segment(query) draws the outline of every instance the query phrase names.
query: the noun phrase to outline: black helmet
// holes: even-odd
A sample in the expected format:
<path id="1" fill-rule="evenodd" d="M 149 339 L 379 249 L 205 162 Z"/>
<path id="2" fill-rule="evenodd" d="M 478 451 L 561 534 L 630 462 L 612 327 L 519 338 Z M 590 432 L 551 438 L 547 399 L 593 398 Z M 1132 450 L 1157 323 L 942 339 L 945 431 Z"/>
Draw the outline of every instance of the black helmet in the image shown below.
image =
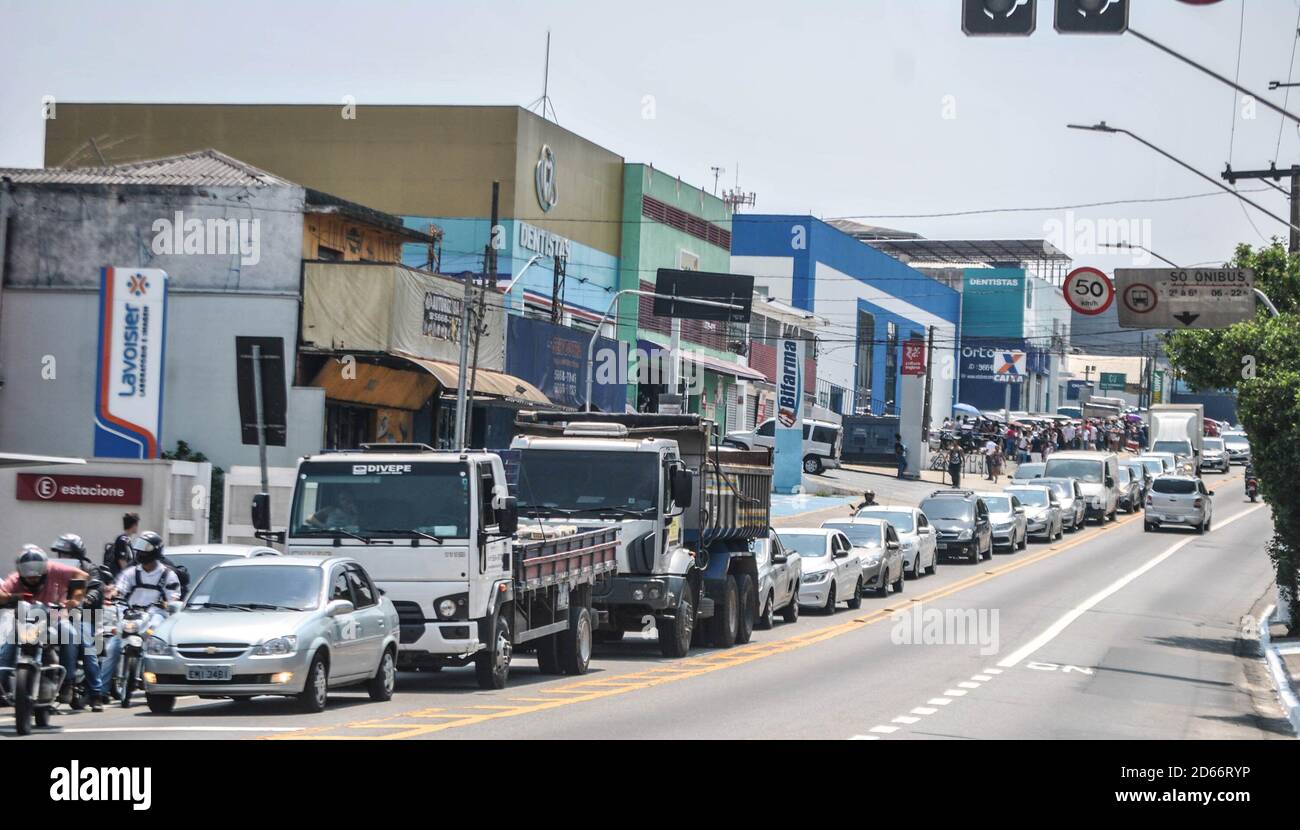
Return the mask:
<path id="1" fill-rule="evenodd" d="M 20 578 L 25 580 L 39 578 L 43 579 L 48 574 L 48 558 L 44 551 L 38 546 L 31 544 L 26 544 L 23 548 L 16 561 L 17 571 Z"/>
<path id="2" fill-rule="evenodd" d="M 138 564 L 147 564 L 158 560 L 162 557 L 164 545 L 162 537 L 154 531 L 145 531 L 134 538 L 130 544 Z"/>
<path id="3" fill-rule="evenodd" d="M 88 559 L 86 548 L 82 538 L 78 535 L 66 532 L 53 542 L 50 548 L 51 553 L 60 558 L 79 560 L 84 560 Z"/>

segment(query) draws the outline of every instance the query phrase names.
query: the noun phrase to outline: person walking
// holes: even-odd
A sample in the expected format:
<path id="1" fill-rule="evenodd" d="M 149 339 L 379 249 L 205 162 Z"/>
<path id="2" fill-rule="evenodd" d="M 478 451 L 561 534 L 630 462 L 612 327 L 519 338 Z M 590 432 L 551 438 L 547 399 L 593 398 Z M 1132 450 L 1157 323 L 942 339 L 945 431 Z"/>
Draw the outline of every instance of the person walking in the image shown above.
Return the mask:
<path id="1" fill-rule="evenodd" d="M 999 446 L 995 451 L 990 461 L 991 473 L 991 479 L 994 484 L 998 483 L 1003 471 L 1003 467 L 1005 459 L 1002 449 Z"/>
<path id="2" fill-rule="evenodd" d="M 897 466 L 897 478 L 902 479 L 906 470 L 908 449 L 902 441 L 901 434 L 896 434 L 895 439 L 894 453 Z"/>
<path id="3" fill-rule="evenodd" d="M 964 462 L 964 456 L 958 444 L 954 443 L 949 450 L 948 459 L 948 470 L 951 481 L 951 486 L 959 489 L 962 469 Z"/>

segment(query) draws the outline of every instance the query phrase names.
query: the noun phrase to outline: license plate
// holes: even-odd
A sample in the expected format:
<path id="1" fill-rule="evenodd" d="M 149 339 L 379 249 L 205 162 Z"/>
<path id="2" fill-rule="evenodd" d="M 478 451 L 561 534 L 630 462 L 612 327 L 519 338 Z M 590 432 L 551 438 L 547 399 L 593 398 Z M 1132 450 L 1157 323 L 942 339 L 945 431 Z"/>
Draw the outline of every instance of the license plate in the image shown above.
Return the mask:
<path id="1" fill-rule="evenodd" d="M 187 669 L 187 680 L 194 681 L 229 681 L 231 678 L 231 666 L 189 666 Z"/>

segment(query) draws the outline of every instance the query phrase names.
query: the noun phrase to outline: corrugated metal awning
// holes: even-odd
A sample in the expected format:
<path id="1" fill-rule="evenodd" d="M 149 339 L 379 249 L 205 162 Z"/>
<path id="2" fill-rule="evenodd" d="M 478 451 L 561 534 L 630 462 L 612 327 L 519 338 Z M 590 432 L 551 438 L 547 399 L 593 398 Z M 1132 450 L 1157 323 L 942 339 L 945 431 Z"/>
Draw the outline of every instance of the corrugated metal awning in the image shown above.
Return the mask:
<path id="1" fill-rule="evenodd" d="M 767 381 L 766 375 L 745 365 L 724 361 L 699 352 L 687 349 L 683 349 L 681 353 L 684 360 L 691 362 L 707 370 L 721 374 L 726 374 L 739 379 L 760 382 Z M 650 340 L 638 340 L 638 346 L 650 353 L 657 351 L 669 352 L 669 347 Z"/>
<path id="2" fill-rule="evenodd" d="M 473 374 L 474 394 L 482 394 L 547 406 L 551 405 L 550 399 L 536 387 L 524 380 L 506 373 L 480 368 Z M 419 358 L 404 354 L 398 354 L 397 356 L 421 367 L 436 379 L 446 390 L 456 390 L 460 389 L 459 368 L 456 364 Z"/>

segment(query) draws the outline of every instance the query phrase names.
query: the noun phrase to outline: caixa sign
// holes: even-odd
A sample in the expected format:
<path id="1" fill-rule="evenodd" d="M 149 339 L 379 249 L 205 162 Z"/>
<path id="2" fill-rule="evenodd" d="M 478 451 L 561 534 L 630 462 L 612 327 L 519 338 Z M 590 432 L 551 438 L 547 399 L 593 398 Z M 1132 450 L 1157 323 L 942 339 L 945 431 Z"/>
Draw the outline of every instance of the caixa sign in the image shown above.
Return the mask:
<path id="1" fill-rule="evenodd" d="M 796 340 L 781 340 L 778 367 L 777 416 L 778 425 L 787 428 L 796 428 L 800 420 L 804 343 Z"/>
<path id="2" fill-rule="evenodd" d="M 94 422 L 94 454 L 98 457 L 149 459 L 158 457 L 162 420 L 164 364 L 166 342 L 167 274 L 159 269 L 145 269 L 104 267 L 101 272 L 101 280 Z"/>

